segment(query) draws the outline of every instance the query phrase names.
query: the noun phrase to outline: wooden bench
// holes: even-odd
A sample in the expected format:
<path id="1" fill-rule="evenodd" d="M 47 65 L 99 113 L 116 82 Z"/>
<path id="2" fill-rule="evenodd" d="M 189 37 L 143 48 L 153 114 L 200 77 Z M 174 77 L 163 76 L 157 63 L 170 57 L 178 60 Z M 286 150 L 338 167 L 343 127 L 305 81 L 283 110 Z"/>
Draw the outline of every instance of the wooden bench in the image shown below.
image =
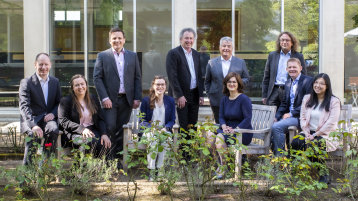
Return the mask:
<path id="1" fill-rule="evenodd" d="M 346 105 L 342 105 L 339 120 L 340 123 L 338 125 L 339 131 L 346 132 L 347 130 L 348 132 L 351 127 L 352 111 L 352 106 L 353 105 L 350 104 Z M 345 152 L 348 150 L 348 142 L 349 138 L 345 137 L 343 137 L 343 141 L 341 146 L 336 150 L 332 152 L 329 152 L 329 155 L 343 157 L 343 164 L 347 163 L 346 162 Z M 290 145 L 295 135 L 301 131 L 295 126 L 291 126 L 288 128 L 289 132 L 289 143 Z"/>
<path id="2" fill-rule="evenodd" d="M 241 133 L 253 133 L 253 138 L 252 143 L 245 147 L 248 149 L 236 150 L 235 153 L 235 158 L 236 162 L 235 169 L 236 175 L 235 173 L 235 178 L 237 178 L 241 172 L 242 158 L 242 154 L 269 154 L 271 137 L 271 128 L 274 122 L 276 110 L 276 106 L 272 106 L 252 104 L 252 118 L 251 123 L 253 128 L 252 130 L 248 129 L 235 129 L 236 132 Z M 238 135 L 238 139 L 241 144 L 242 141 L 242 135 Z"/>
<path id="3" fill-rule="evenodd" d="M 138 109 L 133 109 L 129 123 L 123 125 L 124 132 L 123 139 L 123 170 L 127 172 L 128 168 L 128 164 L 126 163 L 126 159 L 128 156 L 128 150 L 131 149 L 136 148 L 136 143 L 138 145 L 137 149 L 145 150 L 146 146 L 143 144 L 139 144 L 138 143 L 139 138 L 138 135 L 140 128 L 140 120 L 138 117 L 140 110 Z M 173 143 L 176 145 L 179 126 L 176 123 L 173 127 L 173 131 L 172 132 L 174 135 Z"/>

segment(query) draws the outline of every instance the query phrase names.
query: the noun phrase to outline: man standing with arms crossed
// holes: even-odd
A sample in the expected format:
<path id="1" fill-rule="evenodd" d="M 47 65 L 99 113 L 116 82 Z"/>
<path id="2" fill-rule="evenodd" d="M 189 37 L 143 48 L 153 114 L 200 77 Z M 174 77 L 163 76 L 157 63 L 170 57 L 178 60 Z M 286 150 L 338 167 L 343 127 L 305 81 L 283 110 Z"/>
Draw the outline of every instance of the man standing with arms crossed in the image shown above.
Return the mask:
<path id="1" fill-rule="evenodd" d="M 269 105 L 274 105 L 279 107 L 284 98 L 284 88 L 288 75 L 286 70 L 287 62 L 289 58 L 298 58 L 301 64 L 302 68 L 302 73 L 306 74 L 305 62 L 302 54 L 297 51 L 298 46 L 298 42 L 292 33 L 288 32 L 282 32 L 278 37 L 276 44 L 276 51 L 270 52 L 266 63 L 262 85 L 262 103 Z"/>
<path id="2" fill-rule="evenodd" d="M 190 125 L 196 125 L 198 118 L 199 104 L 204 104 L 203 91 L 203 87 L 200 64 L 200 57 L 198 52 L 192 48 L 193 45 L 196 38 L 196 32 L 191 28 L 185 28 L 180 33 L 180 43 L 181 45 L 169 51 L 166 58 L 166 69 L 170 86 L 169 91 L 169 95 L 175 98 L 177 106 L 177 111 L 180 127 L 187 130 Z"/>
<path id="3" fill-rule="evenodd" d="M 97 57 L 93 73 L 95 86 L 104 110 L 107 129 L 110 136 L 113 147 L 110 157 L 119 158 L 119 153 L 123 148 L 123 125 L 129 121 L 132 109 L 138 108 L 140 103 L 142 93 L 141 80 L 141 73 L 137 54 L 128 50 L 124 49 L 125 39 L 125 34 L 120 28 L 112 28 L 109 32 L 109 42 L 112 47 L 99 53 Z"/>

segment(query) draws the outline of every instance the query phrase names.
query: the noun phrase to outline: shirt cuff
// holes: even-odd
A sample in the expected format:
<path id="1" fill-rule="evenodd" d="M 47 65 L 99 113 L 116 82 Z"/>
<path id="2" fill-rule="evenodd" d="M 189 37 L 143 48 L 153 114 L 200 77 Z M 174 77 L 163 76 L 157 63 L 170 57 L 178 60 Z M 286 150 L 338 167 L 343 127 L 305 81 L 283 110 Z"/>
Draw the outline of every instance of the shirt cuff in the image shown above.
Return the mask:
<path id="1" fill-rule="evenodd" d="M 102 101 L 103 102 L 109 99 L 109 97 L 105 97 L 107 98 L 103 98 Z"/>

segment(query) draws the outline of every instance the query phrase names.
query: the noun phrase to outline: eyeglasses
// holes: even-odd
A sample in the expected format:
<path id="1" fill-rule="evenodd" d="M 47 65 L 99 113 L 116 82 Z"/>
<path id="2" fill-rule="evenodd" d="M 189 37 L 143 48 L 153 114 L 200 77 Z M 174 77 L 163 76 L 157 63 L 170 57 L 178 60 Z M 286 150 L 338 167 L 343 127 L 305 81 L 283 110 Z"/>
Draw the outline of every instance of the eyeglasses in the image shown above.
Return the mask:
<path id="1" fill-rule="evenodd" d="M 325 86 L 326 84 L 322 82 L 314 82 L 314 86 L 315 85 Z"/>
<path id="2" fill-rule="evenodd" d="M 227 84 L 236 84 L 238 82 L 236 81 L 228 81 Z"/>
<path id="3" fill-rule="evenodd" d="M 160 87 L 158 86 L 165 86 L 165 84 L 163 83 L 157 83 L 153 85 Z"/>
<path id="4" fill-rule="evenodd" d="M 288 39 L 280 39 L 280 42 L 290 42 L 292 40 Z"/>

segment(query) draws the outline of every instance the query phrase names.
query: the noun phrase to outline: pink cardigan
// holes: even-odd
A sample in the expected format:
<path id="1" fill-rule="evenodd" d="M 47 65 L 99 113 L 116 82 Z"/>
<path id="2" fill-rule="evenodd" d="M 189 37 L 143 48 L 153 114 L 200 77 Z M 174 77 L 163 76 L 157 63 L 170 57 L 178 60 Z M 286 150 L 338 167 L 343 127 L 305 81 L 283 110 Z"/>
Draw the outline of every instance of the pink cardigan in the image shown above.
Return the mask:
<path id="1" fill-rule="evenodd" d="M 329 112 L 328 112 L 324 109 L 322 110 L 322 114 L 319 120 L 318 126 L 316 131 L 317 135 L 317 136 L 321 136 L 326 139 L 326 148 L 327 152 L 331 152 L 336 150 L 338 147 L 340 143 L 337 138 L 329 137 L 330 133 L 336 130 L 340 114 L 340 100 L 332 95 L 331 99 Z M 304 96 L 301 107 L 300 118 L 300 125 L 303 133 L 306 135 L 310 133 L 309 125 L 311 110 L 312 112 L 313 108 L 308 108 L 307 109 L 306 104 L 311 96 L 309 94 Z"/>

